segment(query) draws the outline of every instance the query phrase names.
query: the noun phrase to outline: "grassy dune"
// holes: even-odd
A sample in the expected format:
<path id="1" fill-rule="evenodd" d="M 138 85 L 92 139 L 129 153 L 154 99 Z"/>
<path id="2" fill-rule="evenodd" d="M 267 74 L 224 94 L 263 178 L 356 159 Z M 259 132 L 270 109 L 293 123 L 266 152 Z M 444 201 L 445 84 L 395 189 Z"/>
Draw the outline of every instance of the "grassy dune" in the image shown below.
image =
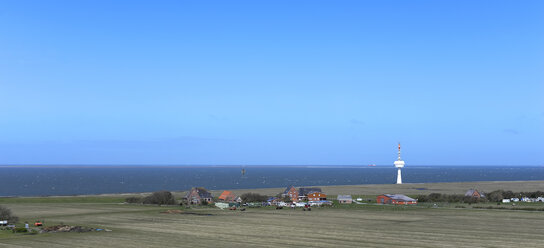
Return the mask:
<path id="1" fill-rule="evenodd" d="M 409 195 L 428 194 L 432 193 L 459 194 L 464 194 L 469 188 L 475 188 L 484 192 L 488 192 L 499 189 L 510 190 L 515 192 L 526 191 L 535 191 L 539 190 L 544 191 L 544 181 L 489 181 L 487 182 L 465 182 L 443 183 L 431 183 L 409 184 L 396 185 L 394 184 L 379 184 L 357 185 L 325 186 L 320 186 L 325 193 L 332 195 L 346 194 L 359 195 L 378 195 L 386 193 L 397 193 Z M 286 188 L 269 188 L 267 189 L 258 189 L 250 191 L 270 195 L 274 195 L 284 190 Z M 248 192 L 248 190 L 232 190 L 238 194 Z M 220 194 L 221 190 L 213 193 Z"/>
<path id="2" fill-rule="evenodd" d="M 235 247 L 307 246 L 312 247 L 391 247 L 401 245 L 416 247 L 506 247 L 510 246 L 531 247 L 541 246 L 544 235 L 540 228 L 544 225 L 544 211 L 489 210 L 485 209 L 418 206 L 399 206 L 356 205 L 349 207 L 315 208 L 310 212 L 289 209 L 277 210 L 270 208 L 248 208 L 246 212 L 203 208 L 186 209 L 174 206 L 165 207 L 134 205 L 118 203 L 123 197 L 112 196 L 26 198 L 16 198 L 0 199 L 0 204 L 10 208 L 24 221 L 44 220 L 47 226 L 61 223 L 111 229 L 112 232 L 66 233 L 53 233 L 32 235 L 14 234 L 0 231 L 0 247 L 166 247 L 206 247 L 210 246 Z M 421 193 L 420 188 L 428 188 L 429 192 L 455 193 L 459 190 L 464 191 L 467 184 L 457 183 L 452 184 L 329 186 L 322 188 L 331 194 L 352 194 L 369 195 L 382 193 L 381 189 L 391 193 Z M 519 191 L 542 190 L 543 182 L 490 182 L 475 185 L 485 190 L 508 189 Z M 160 213 L 169 209 L 181 209 L 182 213 L 172 214 Z M 250 191 L 262 193 L 279 192 L 263 189 Z"/>

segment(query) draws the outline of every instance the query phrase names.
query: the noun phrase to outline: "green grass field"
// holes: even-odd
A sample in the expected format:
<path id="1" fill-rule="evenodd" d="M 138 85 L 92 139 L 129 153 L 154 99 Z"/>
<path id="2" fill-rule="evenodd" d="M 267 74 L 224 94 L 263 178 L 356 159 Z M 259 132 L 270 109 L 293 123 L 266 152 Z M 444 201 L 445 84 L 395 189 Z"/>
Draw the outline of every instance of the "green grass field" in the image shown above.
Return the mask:
<path id="1" fill-rule="evenodd" d="M 430 204 L 422 204 L 418 206 L 385 206 L 372 204 L 314 208 L 310 212 L 299 209 L 249 208 L 245 211 L 221 210 L 209 207 L 187 209 L 176 206 L 150 206 L 122 204 L 124 197 L 111 196 L 25 198 L 0 198 L 0 204 L 9 208 L 19 217 L 21 223 L 25 221 L 44 220 L 46 225 L 63 224 L 112 229 L 110 232 L 68 233 L 53 233 L 29 235 L 0 231 L 0 247 L 211 247 L 269 247 L 273 246 L 290 247 L 296 246 L 319 247 L 391 247 L 400 245 L 417 247 L 540 247 L 544 239 L 544 211 L 532 211 L 499 209 L 479 209 L 467 204 L 462 208 L 456 208 L 459 204 L 443 204 L 436 207 Z M 359 187 L 339 186 L 344 194 L 374 195 L 373 191 L 362 191 Z M 447 184 L 426 185 L 444 192 L 450 190 Z M 494 189 L 509 189 L 504 182 L 497 182 Z M 170 214 L 160 213 L 170 209 L 180 209 L 181 213 Z M 521 190 L 530 191 L 539 183 L 534 182 Z M 538 205 L 532 204 L 536 208 L 544 208 L 544 204 Z M 250 191 L 265 193 L 268 189 Z M 402 185 L 408 189 L 416 186 Z M 480 206 L 493 206 L 493 204 L 483 204 Z"/>

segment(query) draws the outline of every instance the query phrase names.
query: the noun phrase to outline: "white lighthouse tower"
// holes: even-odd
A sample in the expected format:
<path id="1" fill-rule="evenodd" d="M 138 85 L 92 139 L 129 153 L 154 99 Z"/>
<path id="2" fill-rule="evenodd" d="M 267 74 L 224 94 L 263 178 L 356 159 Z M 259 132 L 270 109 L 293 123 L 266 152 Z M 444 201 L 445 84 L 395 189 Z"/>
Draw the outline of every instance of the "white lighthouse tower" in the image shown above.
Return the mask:
<path id="1" fill-rule="evenodd" d="M 398 160 L 394 162 L 395 167 L 398 168 L 398 173 L 397 180 L 396 184 L 402 184 L 401 172 L 401 168 L 403 168 L 405 164 L 403 160 L 401 160 L 401 147 L 399 142 L 398 147 Z"/>

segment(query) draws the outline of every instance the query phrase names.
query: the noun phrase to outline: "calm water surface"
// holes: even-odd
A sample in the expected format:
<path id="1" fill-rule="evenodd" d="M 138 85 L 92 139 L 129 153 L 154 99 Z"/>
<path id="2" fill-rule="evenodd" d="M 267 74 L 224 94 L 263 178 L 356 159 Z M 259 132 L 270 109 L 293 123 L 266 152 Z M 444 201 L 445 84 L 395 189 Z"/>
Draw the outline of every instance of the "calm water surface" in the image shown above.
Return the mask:
<path id="1" fill-rule="evenodd" d="M 289 185 L 301 186 L 320 185 L 384 184 L 396 183 L 396 170 L 393 166 L 359 167 L 331 167 L 319 166 L 297 167 L 274 166 L 256 167 L 250 166 L 244 167 L 247 173 L 242 177 L 241 166 L 223 167 L 204 166 L 200 167 L 162 166 L 89 166 L 83 167 L 73 166 L 63 167 L 49 166 L 45 167 L 15 166 L 0 166 L 0 196 L 31 196 L 66 195 L 144 192 L 163 190 L 175 191 L 186 190 L 196 186 L 201 186 L 211 189 L 229 189 L 252 188 L 285 187 Z M 403 169 L 403 182 L 408 183 L 487 181 L 536 180 L 544 180 L 544 166 L 518 166 L 514 167 L 494 166 L 408 166 Z"/>

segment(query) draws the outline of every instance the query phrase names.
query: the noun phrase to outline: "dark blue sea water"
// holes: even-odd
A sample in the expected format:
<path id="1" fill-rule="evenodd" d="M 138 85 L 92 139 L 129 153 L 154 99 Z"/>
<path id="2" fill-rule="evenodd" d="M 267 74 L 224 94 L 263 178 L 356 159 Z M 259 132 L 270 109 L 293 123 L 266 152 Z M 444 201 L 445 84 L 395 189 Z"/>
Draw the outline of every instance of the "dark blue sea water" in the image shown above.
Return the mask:
<path id="1" fill-rule="evenodd" d="M 32 196 L 98 194 L 113 193 L 144 192 L 163 190 L 175 191 L 186 190 L 196 186 L 201 186 L 211 189 L 229 189 L 252 188 L 283 187 L 290 185 L 300 186 L 325 185 L 380 184 L 391 184 L 396 182 L 396 169 L 392 166 L 379 166 L 373 167 L 363 166 L 339 167 L 309 166 L 305 167 L 265 166 L 261 167 L 251 166 L 244 167 L 246 171 L 245 177 L 241 175 L 242 166 L 216 167 L 212 166 L 196 167 L 164 166 L 70 166 L 66 167 L 44 166 L 0 166 L 0 196 Z M 514 167 L 496 166 L 412 166 L 403 168 L 403 182 L 408 183 L 489 181 L 540 180 L 544 180 L 544 166 L 518 166 Z"/>

